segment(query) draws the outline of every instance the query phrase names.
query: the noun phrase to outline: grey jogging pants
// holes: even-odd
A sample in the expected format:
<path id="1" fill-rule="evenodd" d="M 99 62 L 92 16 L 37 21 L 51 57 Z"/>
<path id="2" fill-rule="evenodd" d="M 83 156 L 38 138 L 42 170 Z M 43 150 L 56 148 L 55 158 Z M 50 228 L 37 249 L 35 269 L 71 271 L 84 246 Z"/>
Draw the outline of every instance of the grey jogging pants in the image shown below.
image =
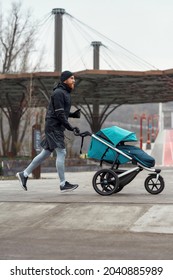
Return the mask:
<path id="1" fill-rule="evenodd" d="M 65 163 L 66 149 L 55 148 L 56 154 L 56 167 L 57 171 L 60 181 L 60 183 L 65 181 Z M 29 165 L 24 171 L 25 172 L 29 175 L 30 174 L 31 174 L 33 170 L 37 167 L 47 158 L 51 155 L 51 152 L 48 150 L 43 149 L 32 161 Z"/>

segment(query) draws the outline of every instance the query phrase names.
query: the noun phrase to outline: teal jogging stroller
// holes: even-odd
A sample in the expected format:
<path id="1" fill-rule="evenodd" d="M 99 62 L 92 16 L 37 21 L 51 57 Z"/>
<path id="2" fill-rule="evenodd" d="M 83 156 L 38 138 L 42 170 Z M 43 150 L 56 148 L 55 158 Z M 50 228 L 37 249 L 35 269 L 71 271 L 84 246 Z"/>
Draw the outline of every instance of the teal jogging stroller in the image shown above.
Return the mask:
<path id="1" fill-rule="evenodd" d="M 155 164 L 155 159 L 149 155 L 141 149 L 135 146 L 129 144 L 128 142 L 136 142 L 137 138 L 135 133 L 121 128 L 117 126 L 113 126 L 111 127 L 102 129 L 95 134 L 92 134 L 88 131 L 81 133 L 75 134 L 84 138 L 86 136 L 91 136 L 91 139 L 88 151 L 88 158 L 100 161 L 100 167 L 103 163 L 110 164 L 110 168 L 106 168 L 98 170 L 93 177 L 92 183 L 95 191 L 99 194 L 105 196 L 120 192 L 124 187 L 128 184 L 143 170 L 149 171 L 149 174 L 144 183 L 145 189 L 151 194 L 158 194 L 162 192 L 165 186 L 164 180 L 162 176 L 160 175 L 161 169 L 154 168 Z M 123 164 L 127 167 L 124 169 L 119 168 Z M 129 164 L 135 165 L 135 167 L 129 168 Z"/>

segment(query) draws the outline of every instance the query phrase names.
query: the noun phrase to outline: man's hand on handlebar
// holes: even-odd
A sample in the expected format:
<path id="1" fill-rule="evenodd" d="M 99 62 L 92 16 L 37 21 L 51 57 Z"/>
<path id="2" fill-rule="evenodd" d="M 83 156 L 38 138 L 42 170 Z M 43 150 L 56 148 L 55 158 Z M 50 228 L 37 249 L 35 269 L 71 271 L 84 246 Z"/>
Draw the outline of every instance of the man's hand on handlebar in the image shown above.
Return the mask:
<path id="1" fill-rule="evenodd" d="M 80 132 L 80 129 L 78 127 L 74 127 L 73 130 L 73 132 L 75 136 L 79 136 L 83 137 L 90 136 L 93 134 L 88 131 Z"/>
<path id="2" fill-rule="evenodd" d="M 80 129 L 77 127 L 73 127 L 73 132 L 75 136 L 76 134 L 76 136 L 80 134 Z"/>

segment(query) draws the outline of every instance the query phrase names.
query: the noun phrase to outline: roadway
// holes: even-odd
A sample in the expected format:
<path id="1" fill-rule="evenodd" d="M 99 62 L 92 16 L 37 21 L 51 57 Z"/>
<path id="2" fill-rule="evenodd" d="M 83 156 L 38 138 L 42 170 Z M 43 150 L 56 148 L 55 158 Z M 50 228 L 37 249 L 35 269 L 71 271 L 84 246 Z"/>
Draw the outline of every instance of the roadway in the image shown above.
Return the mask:
<path id="1" fill-rule="evenodd" d="M 173 236 L 173 190 L 172 186 L 173 178 L 173 174 L 172 169 L 164 168 L 161 173 L 165 181 L 165 190 L 160 194 L 156 195 L 152 195 L 147 192 L 144 187 L 144 181 L 147 176 L 148 172 L 143 171 L 128 185 L 119 193 L 108 196 L 101 196 L 96 193 L 92 186 L 92 178 L 95 172 L 79 172 L 67 173 L 67 180 L 73 183 L 79 183 L 79 188 L 72 192 L 64 193 L 60 193 L 57 176 L 55 173 L 42 174 L 42 179 L 36 180 L 29 178 L 28 187 L 28 192 L 24 191 L 17 180 L 0 180 L 0 260 L 38 260 L 42 259 L 55 260 L 124 260 L 172 260 L 173 256 L 173 244 L 172 240 Z"/>

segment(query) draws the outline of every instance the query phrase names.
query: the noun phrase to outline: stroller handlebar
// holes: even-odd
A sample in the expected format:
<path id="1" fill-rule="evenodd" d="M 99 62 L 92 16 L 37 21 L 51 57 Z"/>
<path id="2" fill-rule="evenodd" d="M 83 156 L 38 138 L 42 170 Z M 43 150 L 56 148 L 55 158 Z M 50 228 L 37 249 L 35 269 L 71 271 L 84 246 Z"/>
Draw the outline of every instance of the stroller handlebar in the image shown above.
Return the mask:
<path id="1" fill-rule="evenodd" d="M 79 132 L 75 130 L 74 131 L 74 135 L 77 136 L 84 137 L 93 135 L 88 131 L 80 132 L 79 130 Z"/>
<path id="2" fill-rule="evenodd" d="M 92 133 L 88 131 L 80 132 L 80 130 L 75 130 L 75 128 L 73 132 L 75 136 L 80 136 L 82 138 L 81 141 L 80 154 L 82 154 L 82 150 L 84 139 L 86 136 L 91 136 L 92 134 Z"/>

